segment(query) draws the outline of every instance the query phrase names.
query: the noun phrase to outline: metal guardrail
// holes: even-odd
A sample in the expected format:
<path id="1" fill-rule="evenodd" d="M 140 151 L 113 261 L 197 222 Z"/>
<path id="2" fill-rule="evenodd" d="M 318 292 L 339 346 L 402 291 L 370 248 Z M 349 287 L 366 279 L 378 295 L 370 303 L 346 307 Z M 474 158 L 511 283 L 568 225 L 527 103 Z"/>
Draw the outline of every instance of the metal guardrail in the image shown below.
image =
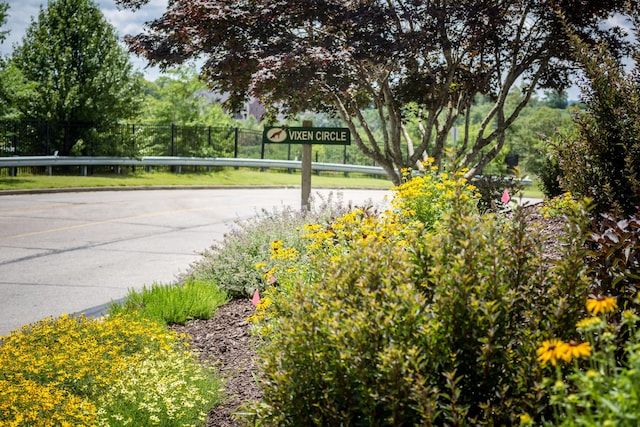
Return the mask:
<path id="1" fill-rule="evenodd" d="M 238 158 L 209 158 L 152 156 L 139 158 L 119 157 L 93 157 L 71 156 L 20 156 L 18 157 L 0 157 L 0 168 L 9 168 L 43 166 L 47 167 L 47 174 L 51 175 L 53 166 L 80 166 L 82 175 L 87 175 L 87 166 L 217 166 L 263 168 L 302 169 L 302 162 L 298 160 L 281 160 Z M 362 173 L 376 175 L 387 175 L 382 167 L 333 163 L 312 162 L 312 171 L 331 171 L 351 173 Z"/>
<path id="2" fill-rule="evenodd" d="M 81 166 L 81 175 L 86 176 L 88 166 L 173 166 L 177 167 L 186 166 L 205 166 L 263 168 L 302 169 L 302 162 L 298 160 L 284 160 L 237 158 L 211 158 L 156 156 L 149 156 L 140 158 L 118 157 L 51 156 L 17 156 L 15 157 L 0 157 L 0 168 L 11 168 L 41 166 L 47 167 L 47 174 L 52 175 L 52 166 Z M 312 162 L 312 171 L 329 171 L 349 173 L 360 173 L 385 176 L 386 172 L 379 166 L 372 166 L 332 163 Z M 532 180 L 526 177 L 519 180 L 523 186 L 532 186 Z"/>

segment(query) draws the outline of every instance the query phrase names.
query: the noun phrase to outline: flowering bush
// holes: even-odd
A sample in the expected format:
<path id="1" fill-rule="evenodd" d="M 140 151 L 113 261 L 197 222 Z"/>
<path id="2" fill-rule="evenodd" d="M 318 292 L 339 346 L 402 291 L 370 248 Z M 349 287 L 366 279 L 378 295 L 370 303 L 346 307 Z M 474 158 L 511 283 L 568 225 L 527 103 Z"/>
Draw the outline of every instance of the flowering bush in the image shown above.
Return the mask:
<path id="1" fill-rule="evenodd" d="M 268 425 L 372 425 L 458 425 L 469 424 L 512 425 L 524 420 L 541 420 L 551 415 L 547 399 L 539 386 L 544 370 L 537 362 L 536 346 L 546 336 L 558 336 L 565 341 L 572 335 L 587 292 L 581 248 L 585 239 L 577 232 L 564 244 L 565 256 L 548 269 L 536 233 L 526 229 L 521 210 L 516 211 L 513 221 L 499 218 L 492 214 L 479 215 L 467 198 L 454 197 L 448 201 L 448 211 L 423 216 L 425 222 L 416 215 L 421 205 L 400 198 L 423 198 L 423 190 L 396 195 L 396 209 L 380 213 L 358 208 L 326 225 L 314 224 L 305 226 L 308 247 L 291 257 L 270 257 L 270 266 L 260 265 L 279 286 L 268 292 L 269 304 L 259 309 L 258 330 L 265 343 L 262 348 L 264 401 L 250 407 L 257 420 Z M 295 254 L 274 243 L 278 254 Z"/>
<path id="2" fill-rule="evenodd" d="M 300 236 L 304 224 L 309 223 L 323 224 L 348 211 L 350 207 L 345 205 L 340 196 L 330 195 L 325 199 L 321 199 L 319 203 L 311 203 L 311 209 L 303 214 L 298 210 L 286 206 L 272 211 L 263 211 L 250 218 L 238 221 L 235 228 L 224 236 L 223 240 L 214 244 L 211 248 L 204 252 L 201 258 L 191 266 L 188 276 L 201 280 L 214 283 L 226 290 L 231 297 L 250 297 L 257 288 L 263 288 L 263 268 L 256 269 L 256 265 L 267 265 L 270 260 L 270 244 L 278 239 L 286 247 L 303 251 L 305 245 Z"/>
<path id="3" fill-rule="evenodd" d="M 546 200 L 540 209 L 541 214 L 546 218 L 556 217 L 562 215 L 571 215 L 576 209 L 578 203 L 570 192 L 566 192 L 561 195 Z"/>
<path id="4" fill-rule="evenodd" d="M 395 193 L 391 203 L 401 216 L 407 219 L 414 219 L 423 223 L 426 229 L 431 230 L 436 228 L 440 220 L 451 210 L 454 205 L 452 201 L 457 201 L 456 205 L 464 204 L 469 207 L 477 206 L 479 195 L 475 186 L 469 184 L 464 176 L 465 170 L 458 171 L 452 174 L 438 171 L 437 166 L 431 166 L 423 176 L 409 179 L 399 186 L 394 188 Z"/>
<path id="5" fill-rule="evenodd" d="M 54 385 L 41 384 L 35 381 L 25 378 L 19 374 L 10 380 L 0 379 L 0 425 L 8 427 L 33 426 L 51 427 L 65 425 L 97 426 L 97 414 L 95 405 L 84 399 Z"/>
<path id="6" fill-rule="evenodd" d="M 350 249 L 318 261 L 316 277 L 287 288 L 286 297 L 282 292 L 282 284 L 270 312 L 269 333 L 262 336 L 265 344 L 259 350 L 263 362 L 265 395 L 263 401 L 253 408 L 257 417 L 269 425 L 289 426 L 310 425 L 344 425 L 386 423 L 398 425 L 415 425 L 420 419 L 420 411 L 428 411 L 430 389 L 421 378 L 424 360 L 421 348 L 425 343 L 428 320 L 422 313 L 424 301 L 412 282 L 410 257 L 407 251 L 399 251 L 376 234 L 369 234 L 349 242 Z"/>

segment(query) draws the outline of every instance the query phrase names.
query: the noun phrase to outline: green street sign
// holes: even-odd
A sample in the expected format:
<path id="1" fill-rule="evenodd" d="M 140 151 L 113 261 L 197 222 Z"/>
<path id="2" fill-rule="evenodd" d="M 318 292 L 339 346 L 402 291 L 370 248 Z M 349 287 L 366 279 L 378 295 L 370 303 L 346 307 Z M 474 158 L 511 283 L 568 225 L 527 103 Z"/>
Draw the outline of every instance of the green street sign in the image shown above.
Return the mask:
<path id="1" fill-rule="evenodd" d="M 348 145 L 351 145 L 350 130 L 346 128 L 310 127 L 265 127 L 263 133 L 263 143 L 300 144 Z"/>

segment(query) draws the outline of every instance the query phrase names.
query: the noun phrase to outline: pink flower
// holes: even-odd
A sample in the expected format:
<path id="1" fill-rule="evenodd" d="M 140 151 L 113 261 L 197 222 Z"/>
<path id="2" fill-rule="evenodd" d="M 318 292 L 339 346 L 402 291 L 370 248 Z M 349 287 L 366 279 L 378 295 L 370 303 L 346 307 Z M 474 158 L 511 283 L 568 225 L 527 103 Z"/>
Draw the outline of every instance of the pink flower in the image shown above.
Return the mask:
<path id="1" fill-rule="evenodd" d="M 501 200 L 503 204 L 507 204 L 510 200 L 510 196 L 508 191 L 509 190 L 505 189 L 502 195 Z"/>

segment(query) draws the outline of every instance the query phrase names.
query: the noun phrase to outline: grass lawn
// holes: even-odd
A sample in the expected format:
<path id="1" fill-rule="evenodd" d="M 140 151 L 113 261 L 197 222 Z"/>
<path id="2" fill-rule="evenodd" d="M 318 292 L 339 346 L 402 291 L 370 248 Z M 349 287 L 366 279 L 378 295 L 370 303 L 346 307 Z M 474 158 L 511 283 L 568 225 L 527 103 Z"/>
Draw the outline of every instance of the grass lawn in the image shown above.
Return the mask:
<path id="1" fill-rule="evenodd" d="M 24 174 L 16 177 L 0 176 L 0 190 L 20 190 L 62 188 L 110 187 L 182 186 L 299 186 L 301 182 L 300 171 L 289 172 L 280 170 L 267 170 L 223 168 L 212 172 L 190 173 L 177 174 L 168 172 L 140 172 L 115 175 L 93 175 L 89 176 L 67 175 L 34 175 Z M 312 175 L 312 187 L 347 188 L 370 188 L 389 189 L 394 185 L 384 176 L 374 177 L 362 174 L 351 173 L 346 177 L 344 173 L 336 172 L 324 172 Z M 538 198 L 544 198 L 535 181 L 533 186 L 525 188 L 525 197 Z"/>
<path id="2" fill-rule="evenodd" d="M 41 175 L 23 175 L 16 177 L 0 177 L 0 190 L 81 187 L 163 186 L 235 186 L 280 185 L 293 186 L 301 184 L 301 177 L 299 172 L 288 173 L 285 171 L 224 168 L 224 169 L 211 172 L 177 174 L 168 172 L 141 172 L 118 175 L 100 175 L 82 176 L 60 175 L 47 176 Z M 351 174 L 346 178 L 343 173 L 322 172 L 322 175 L 312 175 L 312 185 L 318 187 L 367 187 L 387 189 L 392 186 L 391 182 L 385 177 L 374 178 L 360 174 Z"/>

